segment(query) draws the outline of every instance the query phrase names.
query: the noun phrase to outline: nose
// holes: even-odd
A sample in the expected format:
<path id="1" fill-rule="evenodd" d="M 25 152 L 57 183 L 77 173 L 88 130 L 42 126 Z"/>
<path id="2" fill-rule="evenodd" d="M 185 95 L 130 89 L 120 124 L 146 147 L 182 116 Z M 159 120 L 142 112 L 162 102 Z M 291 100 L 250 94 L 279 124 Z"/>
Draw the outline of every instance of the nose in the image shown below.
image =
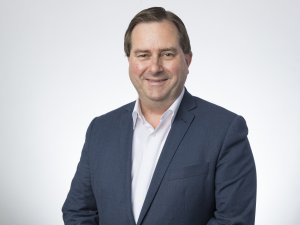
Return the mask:
<path id="1" fill-rule="evenodd" d="M 150 62 L 150 66 L 149 68 L 152 74 L 154 74 L 154 75 L 159 73 L 163 71 L 163 68 L 162 63 L 159 57 L 153 57 Z"/>

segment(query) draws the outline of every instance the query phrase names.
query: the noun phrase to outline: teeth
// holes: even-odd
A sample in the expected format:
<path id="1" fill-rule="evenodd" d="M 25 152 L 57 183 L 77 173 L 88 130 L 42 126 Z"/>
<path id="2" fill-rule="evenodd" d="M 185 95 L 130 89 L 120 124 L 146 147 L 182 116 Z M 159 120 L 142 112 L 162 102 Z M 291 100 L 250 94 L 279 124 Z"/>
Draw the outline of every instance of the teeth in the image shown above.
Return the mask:
<path id="1" fill-rule="evenodd" d="M 148 81 L 158 83 L 163 82 L 163 80 L 156 81 L 154 80 L 150 80 Z"/>
<path id="2" fill-rule="evenodd" d="M 161 82 L 166 80 L 167 79 L 155 80 L 148 79 L 148 81 L 155 82 Z"/>
<path id="3" fill-rule="evenodd" d="M 154 86 L 157 85 L 163 85 L 166 80 L 165 79 L 161 80 L 154 80 L 148 79 L 146 80 L 150 83 L 149 84 Z"/>

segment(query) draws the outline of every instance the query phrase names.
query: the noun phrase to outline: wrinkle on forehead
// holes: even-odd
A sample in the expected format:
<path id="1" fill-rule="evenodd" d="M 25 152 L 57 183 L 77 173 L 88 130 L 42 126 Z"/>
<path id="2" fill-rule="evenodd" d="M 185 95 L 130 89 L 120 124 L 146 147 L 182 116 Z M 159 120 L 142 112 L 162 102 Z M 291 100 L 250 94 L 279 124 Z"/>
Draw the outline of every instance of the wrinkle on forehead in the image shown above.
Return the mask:
<path id="1" fill-rule="evenodd" d="M 147 50 L 151 51 L 155 50 L 156 51 L 160 51 L 166 49 L 180 49 L 179 42 L 178 32 L 176 26 L 172 23 L 166 20 L 161 22 L 139 23 L 133 30 L 131 38 L 132 40 L 132 49 L 134 53 L 136 50 L 140 50 L 144 51 Z"/>

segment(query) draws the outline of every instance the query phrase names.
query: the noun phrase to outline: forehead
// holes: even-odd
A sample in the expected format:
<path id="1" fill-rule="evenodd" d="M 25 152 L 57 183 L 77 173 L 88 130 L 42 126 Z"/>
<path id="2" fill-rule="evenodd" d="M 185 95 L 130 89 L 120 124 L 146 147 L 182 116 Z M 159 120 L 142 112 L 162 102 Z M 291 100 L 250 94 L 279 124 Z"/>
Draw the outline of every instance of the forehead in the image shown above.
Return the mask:
<path id="1" fill-rule="evenodd" d="M 162 20 L 164 21 L 156 22 L 145 22 L 137 24 L 134 28 L 132 32 L 131 37 L 132 46 L 133 48 L 138 45 L 164 44 L 168 43 L 171 45 L 178 45 L 179 43 L 179 37 L 177 27 L 171 22 L 167 20 Z"/>

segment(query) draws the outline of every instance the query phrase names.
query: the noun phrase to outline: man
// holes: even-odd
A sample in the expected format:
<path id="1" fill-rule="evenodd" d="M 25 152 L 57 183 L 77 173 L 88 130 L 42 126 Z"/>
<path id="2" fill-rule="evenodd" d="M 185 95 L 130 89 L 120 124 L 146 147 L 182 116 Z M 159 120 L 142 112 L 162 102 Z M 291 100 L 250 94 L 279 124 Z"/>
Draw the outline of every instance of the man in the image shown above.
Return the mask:
<path id="1" fill-rule="evenodd" d="M 82 155 L 66 201 L 63 207 L 63 217 L 66 225 L 135 225 L 250 225 L 254 224 L 256 196 L 256 174 L 254 161 L 247 137 L 247 127 L 243 118 L 222 108 L 190 95 L 184 87 L 192 57 L 190 43 L 186 29 L 182 21 L 176 15 L 159 7 L 142 10 L 133 18 L 126 32 L 124 46 L 128 58 L 130 78 L 138 93 L 138 100 L 106 114 L 94 119 L 88 129 Z"/>

